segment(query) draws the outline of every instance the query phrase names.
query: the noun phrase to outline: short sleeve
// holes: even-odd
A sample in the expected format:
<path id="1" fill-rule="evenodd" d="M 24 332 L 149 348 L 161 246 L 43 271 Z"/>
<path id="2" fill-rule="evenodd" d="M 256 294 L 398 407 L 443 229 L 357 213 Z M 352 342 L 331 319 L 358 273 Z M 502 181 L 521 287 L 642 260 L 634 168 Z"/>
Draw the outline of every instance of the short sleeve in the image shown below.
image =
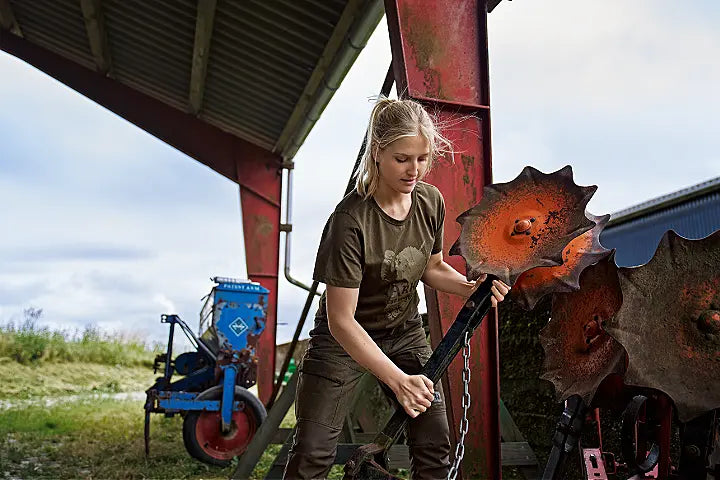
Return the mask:
<path id="1" fill-rule="evenodd" d="M 358 288 L 361 283 L 363 272 L 363 243 L 362 232 L 357 222 L 350 214 L 342 212 L 334 212 L 328 220 L 323 231 L 318 251 L 314 270 L 313 279 L 331 286 L 350 288 Z"/>
<path id="2" fill-rule="evenodd" d="M 437 225 L 435 233 L 434 242 L 432 249 L 431 254 L 436 254 L 442 251 L 443 247 L 444 222 L 445 216 L 445 207 L 444 200 L 441 194 L 438 189 L 438 205 L 436 213 L 436 225 Z"/>

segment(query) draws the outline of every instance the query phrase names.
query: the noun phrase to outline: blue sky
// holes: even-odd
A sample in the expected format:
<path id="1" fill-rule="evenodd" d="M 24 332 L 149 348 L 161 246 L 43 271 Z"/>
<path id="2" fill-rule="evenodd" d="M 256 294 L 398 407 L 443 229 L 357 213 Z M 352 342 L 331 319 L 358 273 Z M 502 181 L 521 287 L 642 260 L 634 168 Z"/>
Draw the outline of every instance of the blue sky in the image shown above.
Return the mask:
<path id="1" fill-rule="evenodd" d="M 80 328 L 89 324 L 150 340 L 163 341 L 167 329 L 159 323 L 160 313 L 177 313 L 196 326 L 201 297 L 211 288 L 211 275 L 244 277 L 245 271 L 238 188 L 228 180 L 13 57 L 0 52 L 0 244 L 0 323 L 20 319 L 24 307 L 44 308 L 43 323 L 60 328 Z M 490 16 L 491 100 L 495 181 L 509 181 L 528 163 L 546 172 L 572 164 L 578 183 L 600 186 L 588 208 L 595 214 L 609 213 L 720 175 L 720 90 L 720 3 L 710 0 L 681 3 L 667 0 L 548 0 L 541 2 L 503 1 Z M 342 193 L 361 140 L 373 96 L 379 88 L 391 56 L 384 20 L 296 157 L 292 270 L 296 277 L 309 283 L 316 248 L 324 222 Z M 289 340 L 304 300 L 304 292 L 282 280 L 280 294 L 278 341 Z"/>

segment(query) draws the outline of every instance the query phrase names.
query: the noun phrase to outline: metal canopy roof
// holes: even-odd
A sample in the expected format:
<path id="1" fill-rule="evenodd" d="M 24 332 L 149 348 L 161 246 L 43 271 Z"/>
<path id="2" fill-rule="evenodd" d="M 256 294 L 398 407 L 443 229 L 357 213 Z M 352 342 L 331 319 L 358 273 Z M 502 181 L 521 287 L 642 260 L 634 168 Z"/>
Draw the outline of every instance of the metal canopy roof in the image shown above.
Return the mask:
<path id="1" fill-rule="evenodd" d="M 0 0 L 0 28 L 21 37 L 26 41 L 160 101 L 173 108 L 196 116 L 199 120 L 288 159 L 293 157 L 383 15 L 381 0 L 274 0 L 172 0 L 156 1 L 86 0 Z"/>
<path id="2" fill-rule="evenodd" d="M 720 176 L 687 188 L 665 195 L 655 198 L 634 206 L 613 213 L 606 229 L 632 220 L 639 217 L 645 217 L 659 211 L 668 209 L 680 204 L 689 202 L 699 197 L 703 197 L 716 193 L 720 193 Z"/>

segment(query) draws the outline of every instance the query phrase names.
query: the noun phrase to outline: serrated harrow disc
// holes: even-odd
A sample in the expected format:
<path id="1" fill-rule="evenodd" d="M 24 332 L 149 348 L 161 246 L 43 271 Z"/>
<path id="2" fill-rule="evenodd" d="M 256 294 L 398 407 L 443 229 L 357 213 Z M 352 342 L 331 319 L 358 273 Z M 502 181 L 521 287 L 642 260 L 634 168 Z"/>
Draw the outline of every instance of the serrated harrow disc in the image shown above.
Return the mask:
<path id="1" fill-rule="evenodd" d="M 632 268 L 622 268 L 618 271 L 623 297 L 623 305 L 606 330 L 626 348 L 629 358 L 629 367 L 624 379 L 626 384 L 657 389 L 669 395 L 675 403 L 679 420 L 685 422 L 703 413 L 720 407 L 720 231 L 700 240 L 689 240 L 679 236 L 673 231 L 667 231 L 663 237 L 652 259 L 645 265 Z"/>
<path id="2" fill-rule="evenodd" d="M 558 401 L 563 401 L 573 395 L 580 395 L 589 406 L 599 385 L 609 374 L 622 374 L 625 364 L 625 353 L 623 347 L 603 330 L 603 324 L 613 317 L 621 306 L 622 298 L 613 253 L 585 270 L 580 276 L 580 291 L 553 294 L 552 318 L 540 333 L 540 342 L 545 352 L 542 378 L 550 381 L 554 384 Z"/>
<path id="3" fill-rule="evenodd" d="M 574 238 L 563 250 L 561 265 L 549 267 L 537 267 L 527 271 L 519 276 L 511 292 L 511 298 L 527 310 L 531 310 L 542 297 L 550 293 L 571 292 L 579 289 L 579 283 L 580 275 L 584 269 L 609 255 L 610 251 L 602 246 L 599 241 L 599 236 L 609 219 L 611 215 L 595 216 L 586 211 L 586 217 L 596 225 L 592 229 Z"/>
<path id="4" fill-rule="evenodd" d="M 535 267 L 558 265 L 562 263 L 562 251 L 572 239 L 592 228 L 593 223 L 584 216 L 585 207 L 597 188 L 596 186 L 580 187 L 573 182 L 571 166 L 567 166 L 556 172 L 546 174 L 528 166 L 511 182 L 494 184 L 484 187 L 482 199 L 477 205 L 460 215 L 457 220 L 462 226 L 460 237 L 450 250 L 450 255 L 461 254 L 466 261 L 468 278 L 476 278 L 485 273 L 494 275 L 511 286 L 520 274 Z"/>

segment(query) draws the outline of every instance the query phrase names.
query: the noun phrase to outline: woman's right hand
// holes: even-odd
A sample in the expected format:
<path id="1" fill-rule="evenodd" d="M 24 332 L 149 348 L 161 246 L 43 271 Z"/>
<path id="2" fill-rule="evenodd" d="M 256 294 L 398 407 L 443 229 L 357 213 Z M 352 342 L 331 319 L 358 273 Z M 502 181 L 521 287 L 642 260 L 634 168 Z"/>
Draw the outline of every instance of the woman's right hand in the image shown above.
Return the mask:
<path id="1" fill-rule="evenodd" d="M 408 415 L 413 418 L 426 411 L 430 406 L 434 398 L 434 389 L 432 381 L 424 375 L 412 375 L 402 374 L 404 375 L 396 384 L 393 389 L 398 401 Z"/>

